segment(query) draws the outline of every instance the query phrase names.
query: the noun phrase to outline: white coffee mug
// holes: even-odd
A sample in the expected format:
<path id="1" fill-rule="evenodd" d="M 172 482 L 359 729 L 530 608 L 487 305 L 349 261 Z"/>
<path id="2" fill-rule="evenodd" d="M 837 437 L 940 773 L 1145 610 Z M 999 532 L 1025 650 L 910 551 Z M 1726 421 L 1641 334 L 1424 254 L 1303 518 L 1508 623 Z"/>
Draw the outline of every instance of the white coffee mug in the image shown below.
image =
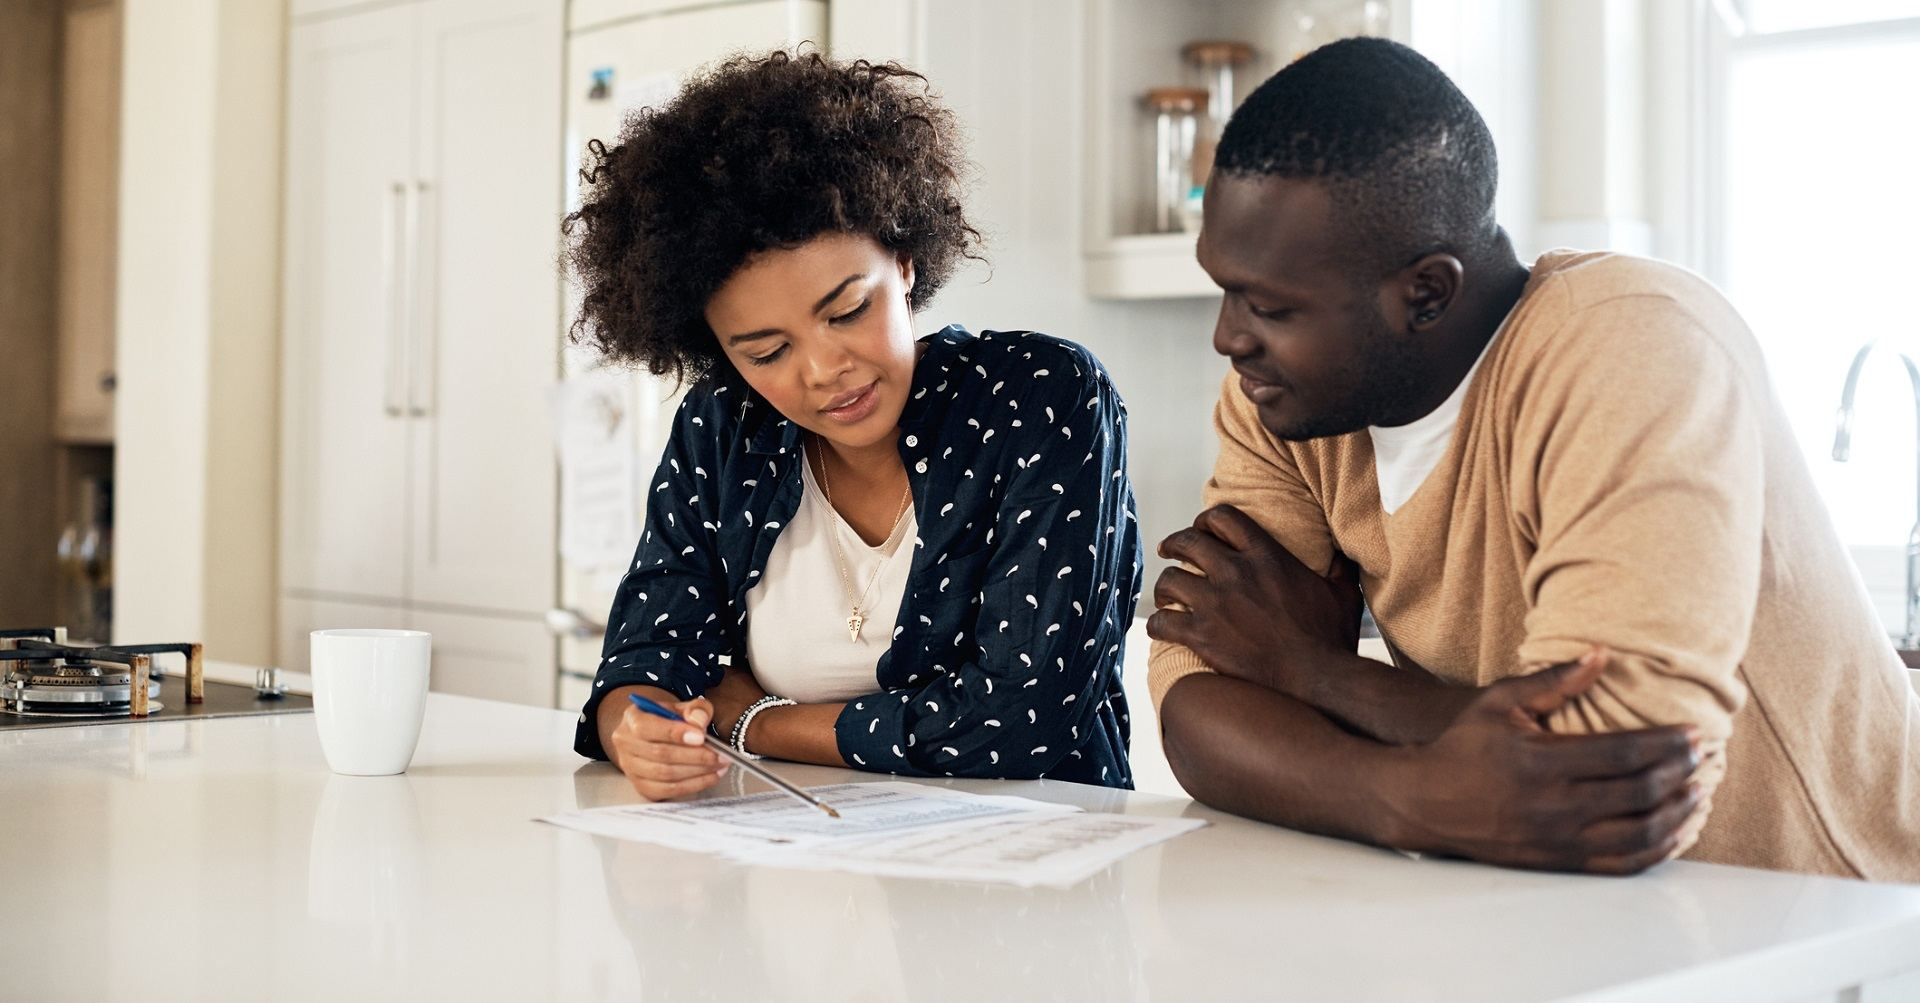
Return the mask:
<path id="1" fill-rule="evenodd" d="M 430 669 L 431 635 L 422 631 L 374 629 L 331 629 L 313 631 L 310 636 L 312 685 L 316 723 L 323 754 L 334 773 L 356 776 L 385 776 L 404 772 L 414 753 L 423 719 Z"/>

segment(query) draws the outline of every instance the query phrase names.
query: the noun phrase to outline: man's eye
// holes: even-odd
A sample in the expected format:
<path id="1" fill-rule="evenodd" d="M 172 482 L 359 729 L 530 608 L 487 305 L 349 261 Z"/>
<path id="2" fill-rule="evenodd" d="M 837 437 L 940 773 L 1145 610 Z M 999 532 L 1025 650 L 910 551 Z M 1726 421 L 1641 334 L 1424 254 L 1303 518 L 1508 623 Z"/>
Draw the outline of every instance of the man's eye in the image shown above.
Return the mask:
<path id="1" fill-rule="evenodd" d="M 752 365 L 759 366 L 770 364 L 784 354 L 787 349 L 787 345 L 783 345 L 771 352 L 760 356 L 749 356 L 748 360 Z"/>
<path id="2" fill-rule="evenodd" d="M 1265 320 L 1284 320 L 1295 311 L 1289 308 L 1263 309 L 1249 304 L 1248 309 L 1253 316 Z"/>

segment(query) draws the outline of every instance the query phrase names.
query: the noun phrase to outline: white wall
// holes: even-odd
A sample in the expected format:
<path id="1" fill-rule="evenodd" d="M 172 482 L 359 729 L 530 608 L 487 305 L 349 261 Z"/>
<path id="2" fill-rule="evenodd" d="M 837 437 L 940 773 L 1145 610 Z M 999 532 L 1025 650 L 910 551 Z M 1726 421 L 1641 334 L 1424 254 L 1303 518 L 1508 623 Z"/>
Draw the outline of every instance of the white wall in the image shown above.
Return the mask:
<path id="1" fill-rule="evenodd" d="M 212 658 L 265 663 L 272 658 L 276 371 L 279 132 L 284 16 L 279 5 L 247 0 L 125 0 L 124 16 L 117 341 L 115 641 L 201 640 Z"/>
<path id="2" fill-rule="evenodd" d="M 1587 0 L 1542 5 L 1539 28 L 1541 102 L 1539 110 L 1540 222 L 1539 237 L 1545 247 L 1603 248 L 1648 256 L 1656 251 L 1646 159 L 1649 127 L 1647 12 L 1642 0 Z"/>
<path id="3" fill-rule="evenodd" d="M 1439 65 L 1480 112 L 1495 140 L 1499 165 L 1496 217 L 1509 234 L 1522 261 L 1529 261 L 1556 245 L 1554 233 L 1542 234 L 1539 220 L 1545 176 L 1539 165 L 1543 68 L 1552 61 L 1538 45 L 1541 11 L 1532 0 L 1399 0 L 1392 9 L 1405 23 L 1393 33 Z M 1598 0 L 1575 0 L 1581 6 Z"/>

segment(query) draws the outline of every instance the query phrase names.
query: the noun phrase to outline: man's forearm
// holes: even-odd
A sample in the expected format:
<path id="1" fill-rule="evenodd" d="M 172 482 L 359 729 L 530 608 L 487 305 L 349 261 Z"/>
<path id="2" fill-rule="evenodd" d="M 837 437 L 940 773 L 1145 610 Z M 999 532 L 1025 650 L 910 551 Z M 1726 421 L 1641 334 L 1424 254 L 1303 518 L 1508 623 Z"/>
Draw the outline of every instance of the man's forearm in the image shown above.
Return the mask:
<path id="1" fill-rule="evenodd" d="M 1437 737 L 1480 692 L 1475 688 L 1446 684 L 1420 669 L 1404 670 L 1348 651 L 1333 650 L 1322 652 L 1281 652 L 1277 657 L 1282 661 L 1272 680 L 1278 690 L 1363 734 L 1393 745 L 1421 744 Z"/>
<path id="2" fill-rule="evenodd" d="M 1249 682 L 1211 673 L 1197 673 L 1178 680 L 1161 703 L 1161 718 L 1166 755 L 1180 784 L 1204 803 L 1236 814 L 1302 830 L 1383 845 L 1394 845 L 1400 828 L 1392 804 L 1393 768 L 1405 759 L 1383 744 L 1346 732 L 1315 709 L 1287 695 Z"/>

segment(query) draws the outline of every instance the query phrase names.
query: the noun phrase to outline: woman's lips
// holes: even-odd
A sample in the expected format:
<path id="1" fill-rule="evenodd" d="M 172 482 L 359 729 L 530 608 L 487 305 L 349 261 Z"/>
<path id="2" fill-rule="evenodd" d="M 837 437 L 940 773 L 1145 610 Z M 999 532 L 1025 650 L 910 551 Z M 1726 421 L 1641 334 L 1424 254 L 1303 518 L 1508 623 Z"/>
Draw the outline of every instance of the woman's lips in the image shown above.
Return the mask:
<path id="1" fill-rule="evenodd" d="M 846 424 L 853 424 L 863 420 L 872 414 L 878 405 L 877 380 L 860 389 L 835 398 L 825 407 L 821 409 L 821 413 L 834 421 Z"/>

